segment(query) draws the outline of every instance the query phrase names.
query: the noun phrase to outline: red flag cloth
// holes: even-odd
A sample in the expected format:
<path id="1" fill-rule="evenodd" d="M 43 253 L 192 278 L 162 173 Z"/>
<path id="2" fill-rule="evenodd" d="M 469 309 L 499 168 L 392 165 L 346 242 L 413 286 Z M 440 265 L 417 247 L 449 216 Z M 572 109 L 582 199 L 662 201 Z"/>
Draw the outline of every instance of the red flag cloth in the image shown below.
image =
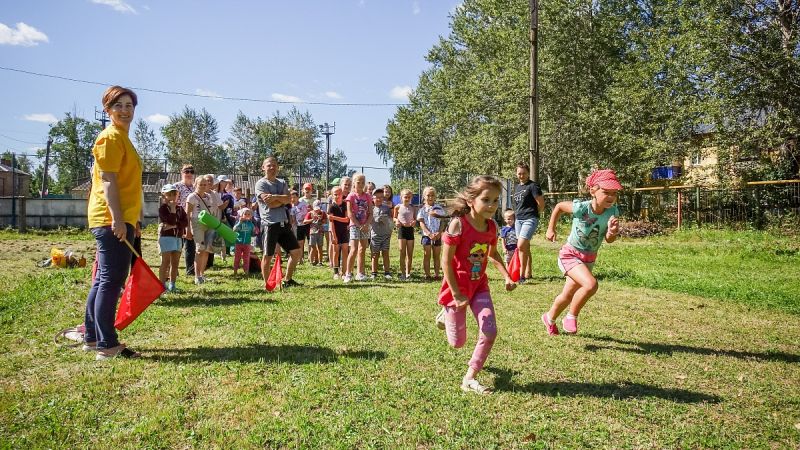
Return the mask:
<path id="1" fill-rule="evenodd" d="M 283 274 L 282 270 L 281 263 L 280 253 L 276 253 L 272 268 L 266 282 L 266 290 L 271 292 L 280 286 L 283 278 Z"/>
<path id="2" fill-rule="evenodd" d="M 508 270 L 511 280 L 515 282 L 518 282 L 520 278 L 520 268 L 521 264 L 520 263 L 519 250 L 515 249 L 508 267 Z"/>
<path id="3" fill-rule="evenodd" d="M 133 264 L 131 271 L 125 286 L 117 313 L 116 320 L 114 325 L 118 330 L 122 330 L 135 320 L 143 311 L 166 290 L 159 279 L 152 271 L 143 259 L 139 256 Z"/>

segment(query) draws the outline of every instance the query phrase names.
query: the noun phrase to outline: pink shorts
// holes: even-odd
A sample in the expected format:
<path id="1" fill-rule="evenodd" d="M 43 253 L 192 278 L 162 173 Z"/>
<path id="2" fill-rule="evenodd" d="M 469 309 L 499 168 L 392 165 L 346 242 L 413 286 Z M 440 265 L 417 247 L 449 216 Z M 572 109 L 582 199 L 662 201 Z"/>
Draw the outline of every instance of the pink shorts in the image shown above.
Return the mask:
<path id="1" fill-rule="evenodd" d="M 575 267 L 581 264 L 585 264 L 591 272 L 598 254 L 579 251 L 569 244 L 564 244 L 559 252 L 558 261 L 558 266 L 563 275 L 567 275 L 568 272 Z"/>

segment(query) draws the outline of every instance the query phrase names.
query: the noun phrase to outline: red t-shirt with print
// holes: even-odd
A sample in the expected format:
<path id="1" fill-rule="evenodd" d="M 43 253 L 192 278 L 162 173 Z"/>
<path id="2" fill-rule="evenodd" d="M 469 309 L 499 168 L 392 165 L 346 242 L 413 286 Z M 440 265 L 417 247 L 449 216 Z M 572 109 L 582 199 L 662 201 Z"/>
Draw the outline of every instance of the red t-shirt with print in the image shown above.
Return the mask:
<path id="1" fill-rule="evenodd" d="M 491 220 L 487 221 L 487 230 L 483 232 L 476 230 L 465 217 L 459 217 L 461 224 L 461 235 L 453 236 L 446 232 L 443 235 L 443 242 L 448 245 L 456 247 L 456 252 L 451 262 L 454 269 L 459 289 L 471 301 L 475 294 L 489 291 L 488 280 L 485 272 L 490 251 L 497 244 L 497 230 L 495 222 Z M 438 299 L 439 304 L 445 306 L 455 306 L 454 299 L 447 280 L 443 280 Z"/>

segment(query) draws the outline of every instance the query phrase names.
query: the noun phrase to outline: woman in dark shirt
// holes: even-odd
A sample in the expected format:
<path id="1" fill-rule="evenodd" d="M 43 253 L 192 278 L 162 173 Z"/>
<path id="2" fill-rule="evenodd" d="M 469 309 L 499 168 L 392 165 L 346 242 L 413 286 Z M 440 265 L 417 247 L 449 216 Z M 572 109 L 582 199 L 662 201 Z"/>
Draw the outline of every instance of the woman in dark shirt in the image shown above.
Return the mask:
<path id="1" fill-rule="evenodd" d="M 530 170 L 527 164 L 521 162 L 517 165 L 516 175 L 520 183 L 514 186 L 513 203 L 516 218 L 515 225 L 515 232 L 518 240 L 517 244 L 520 260 L 520 279 L 518 283 L 522 284 L 532 276 L 530 245 L 530 241 L 538 226 L 540 215 L 544 208 L 544 199 L 542 191 L 538 184 L 530 179 Z"/>

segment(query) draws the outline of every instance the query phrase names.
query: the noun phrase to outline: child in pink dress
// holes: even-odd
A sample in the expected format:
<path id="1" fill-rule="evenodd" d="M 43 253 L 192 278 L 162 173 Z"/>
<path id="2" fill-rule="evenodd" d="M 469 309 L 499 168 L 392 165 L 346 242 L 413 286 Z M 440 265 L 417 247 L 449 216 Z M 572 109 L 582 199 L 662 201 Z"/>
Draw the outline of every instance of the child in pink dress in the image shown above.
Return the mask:
<path id="1" fill-rule="evenodd" d="M 497 249 L 497 226 L 492 218 L 497 208 L 502 186 L 498 180 L 489 176 L 477 176 L 456 199 L 454 210 L 450 213 L 454 217 L 443 236 L 442 265 L 444 269 L 444 278 L 438 297 L 438 303 L 444 307 L 436 321 L 443 320 L 449 344 L 456 348 L 462 347 L 466 340 L 466 310 L 470 309 L 478 323 L 479 337 L 461 384 L 462 390 L 482 394 L 490 393 L 490 389 L 480 384 L 475 377 L 482 369 L 495 340 L 497 333 L 494 308 L 485 271 L 489 258 L 504 277 L 506 290 L 511 291 L 517 286 L 511 279 Z"/>

